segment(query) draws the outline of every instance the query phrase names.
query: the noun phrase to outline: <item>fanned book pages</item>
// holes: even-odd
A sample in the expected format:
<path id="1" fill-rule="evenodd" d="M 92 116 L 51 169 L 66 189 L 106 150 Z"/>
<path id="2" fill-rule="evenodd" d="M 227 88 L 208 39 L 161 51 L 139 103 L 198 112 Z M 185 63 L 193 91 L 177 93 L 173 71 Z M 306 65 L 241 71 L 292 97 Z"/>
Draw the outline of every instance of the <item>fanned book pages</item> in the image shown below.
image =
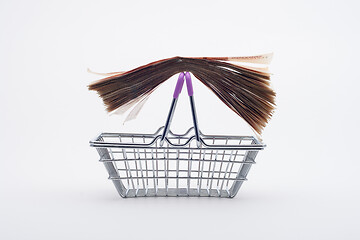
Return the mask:
<path id="1" fill-rule="evenodd" d="M 136 118 L 141 109 L 150 95 L 159 86 L 172 76 L 180 72 L 190 72 L 207 87 L 228 107 L 247 122 L 256 133 L 260 134 L 271 117 L 275 106 L 275 98 L 276 94 L 270 86 L 270 74 L 266 66 L 271 62 L 272 54 L 264 54 L 264 55 L 237 57 L 196 57 L 192 58 L 180 57 L 176 57 L 159 60 L 139 67 L 129 71 L 104 74 L 106 77 L 96 81 L 88 86 L 89 90 L 95 90 L 102 98 L 108 112 L 112 112 L 123 113 L 133 107 L 126 119 L 129 120 Z"/>

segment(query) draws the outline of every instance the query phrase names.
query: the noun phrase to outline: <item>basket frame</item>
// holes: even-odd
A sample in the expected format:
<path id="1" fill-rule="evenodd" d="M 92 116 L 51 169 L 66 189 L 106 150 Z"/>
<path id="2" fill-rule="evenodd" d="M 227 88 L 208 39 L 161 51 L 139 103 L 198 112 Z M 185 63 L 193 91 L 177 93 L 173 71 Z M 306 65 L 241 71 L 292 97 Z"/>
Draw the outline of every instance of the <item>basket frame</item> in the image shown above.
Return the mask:
<path id="1" fill-rule="evenodd" d="M 163 126 L 153 134 L 114 133 L 101 133 L 89 143 L 91 146 L 96 148 L 100 156 L 100 160 L 104 165 L 109 175 L 109 178 L 113 183 L 118 192 L 121 197 L 138 197 L 161 196 L 177 196 L 200 197 L 204 196 L 217 197 L 234 197 L 238 192 L 244 181 L 247 181 L 247 176 L 252 165 L 255 164 L 255 159 L 259 151 L 264 149 L 265 145 L 261 143 L 255 138 L 251 136 L 236 136 L 214 135 L 205 135 L 200 132 L 200 136 L 202 140 L 201 150 L 209 152 L 214 151 L 230 152 L 231 151 L 244 151 L 244 158 L 240 161 L 236 161 L 242 165 L 238 168 L 236 177 L 232 179 L 233 183 L 231 187 L 227 190 L 206 188 L 188 188 L 184 190 L 184 188 L 158 188 L 160 189 L 142 187 L 135 189 L 130 189 L 125 186 L 125 180 L 137 180 L 134 176 L 125 177 L 120 177 L 119 171 L 117 167 L 116 163 L 120 161 L 140 161 L 141 159 L 134 158 L 128 159 L 117 159 L 112 152 L 119 151 L 133 151 L 137 150 L 150 152 L 152 150 L 162 151 L 167 150 L 179 151 L 200 150 L 196 147 L 191 147 L 191 142 L 195 141 L 195 137 L 190 134 L 194 128 L 190 128 L 185 134 L 174 134 L 169 130 L 169 136 L 166 140 L 167 144 L 160 147 L 159 144 L 161 136 L 160 132 L 165 128 Z M 212 145 L 205 143 L 204 139 L 225 139 L 230 140 L 241 139 L 251 141 L 251 144 L 243 145 Z M 110 137 L 117 138 L 154 138 L 152 142 L 147 144 L 131 143 L 111 143 L 103 140 Z M 190 160 L 194 165 L 200 161 L 207 161 L 215 167 L 215 164 L 219 164 L 220 159 L 204 160 L 194 159 Z M 182 144 L 173 144 L 179 138 L 186 138 L 190 139 L 186 145 Z M 224 161 L 224 168 L 222 171 L 226 175 L 225 166 L 231 166 L 232 161 Z M 181 159 L 171 158 L 165 160 L 176 161 L 186 161 Z M 185 179 L 187 180 L 194 179 L 194 177 L 186 177 L 173 179 Z M 156 158 L 149 157 L 146 161 L 150 162 Z M 212 175 L 211 180 L 219 180 Z M 202 177 L 201 179 L 205 181 L 210 178 Z M 230 179 L 224 177 L 223 183 Z M 159 162 L 163 158 L 154 160 Z"/>

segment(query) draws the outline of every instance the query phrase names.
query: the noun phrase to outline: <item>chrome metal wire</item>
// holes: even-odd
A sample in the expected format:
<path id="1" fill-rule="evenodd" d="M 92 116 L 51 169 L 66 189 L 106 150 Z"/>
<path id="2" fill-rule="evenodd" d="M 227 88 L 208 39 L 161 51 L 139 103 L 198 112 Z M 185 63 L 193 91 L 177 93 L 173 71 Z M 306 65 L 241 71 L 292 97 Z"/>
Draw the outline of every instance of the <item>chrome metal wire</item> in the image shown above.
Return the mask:
<path id="1" fill-rule="evenodd" d="M 109 178 L 114 184 L 119 193 L 123 197 L 177 196 L 189 196 L 234 197 L 246 178 L 251 165 L 255 163 L 256 153 L 266 147 L 255 138 L 251 136 L 204 135 L 200 131 L 200 147 L 198 147 L 192 127 L 185 134 L 175 134 L 170 131 L 164 141 L 164 146 L 160 146 L 162 128 L 153 134 L 104 133 L 97 136 L 94 140 L 90 141 L 90 145 L 98 150 L 100 161 L 104 163 L 109 173 Z"/>

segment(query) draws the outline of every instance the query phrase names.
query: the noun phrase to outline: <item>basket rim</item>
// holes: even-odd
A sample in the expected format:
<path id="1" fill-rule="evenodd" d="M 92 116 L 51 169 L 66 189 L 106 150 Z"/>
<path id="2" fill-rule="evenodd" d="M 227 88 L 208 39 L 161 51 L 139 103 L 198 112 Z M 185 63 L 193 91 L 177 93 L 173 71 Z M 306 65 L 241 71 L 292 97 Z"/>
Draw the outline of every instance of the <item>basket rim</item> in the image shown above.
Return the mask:
<path id="1" fill-rule="evenodd" d="M 189 128 L 184 134 L 176 134 L 169 130 L 169 136 L 164 139 L 168 144 L 168 146 L 153 146 L 156 141 L 161 138 L 160 131 L 165 127 L 161 126 L 155 133 L 151 134 L 129 133 L 117 133 L 105 132 L 99 134 L 89 142 L 91 147 L 102 148 L 136 148 L 159 149 L 180 149 L 186 147 L 186 149 L 195 150 L 201 149 L 220 150 L 263 150 L 267 145 L 259 141 L 256 137 L 252 136 L 221 135 L 212 135 L 204 134 L 200 131 L 201 148 L 193 148 L 187 147 L 191 141 L 195 139 L 195 135 L 190 135 L 191 131 L 194 130 L 194 127 Z M 115 136 L 128 137 L 151 137 L 154 139 L 149 143 L 111 143 L 98 140 L 103 137 L 117 137 Z M 252 140 L 254 144 L 240 145 L 218 145 L 205 143 L 202 138 L 231 139 L 235 139 Z M 170 139 L 175 138 L 183 137 L 187 137 L 188 135 L 188 140 L 182 144 L 176 144 L 171 142 Z"/>

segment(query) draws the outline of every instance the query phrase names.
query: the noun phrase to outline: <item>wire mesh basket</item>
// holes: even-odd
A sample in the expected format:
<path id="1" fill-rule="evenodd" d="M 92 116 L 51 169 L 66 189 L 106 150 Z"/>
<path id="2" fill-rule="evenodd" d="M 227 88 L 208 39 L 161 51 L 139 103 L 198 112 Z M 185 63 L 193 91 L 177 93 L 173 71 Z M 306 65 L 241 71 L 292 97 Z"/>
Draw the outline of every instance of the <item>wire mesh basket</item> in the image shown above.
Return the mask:
<path id="1" fill-rule="evenodd" d="M 102 133 L 89 143 L 96 148 L 100 156 L 100 162 L 103 162 L 109 174 L 109 178 L 114 184 L 121 197 L 180 196 L 187 196 L 228 197 L 232 198 L 236 195 L 243 182 L 247 180 L 246 178 L 259 150 L 264 149 L 265 145 L 252 136 L 240 136 L 206 135 L 201 133 L 198 128 L 190 74 L 181 73 L 178 80 L 169 114 L 165 126 L 160 128 L 153 134 L 109 133 Z M 191 107 L 194 126 L 183 134 L 174 134 L 169 128 L 179 95 L 183 85 L 185 75 Z"/>

